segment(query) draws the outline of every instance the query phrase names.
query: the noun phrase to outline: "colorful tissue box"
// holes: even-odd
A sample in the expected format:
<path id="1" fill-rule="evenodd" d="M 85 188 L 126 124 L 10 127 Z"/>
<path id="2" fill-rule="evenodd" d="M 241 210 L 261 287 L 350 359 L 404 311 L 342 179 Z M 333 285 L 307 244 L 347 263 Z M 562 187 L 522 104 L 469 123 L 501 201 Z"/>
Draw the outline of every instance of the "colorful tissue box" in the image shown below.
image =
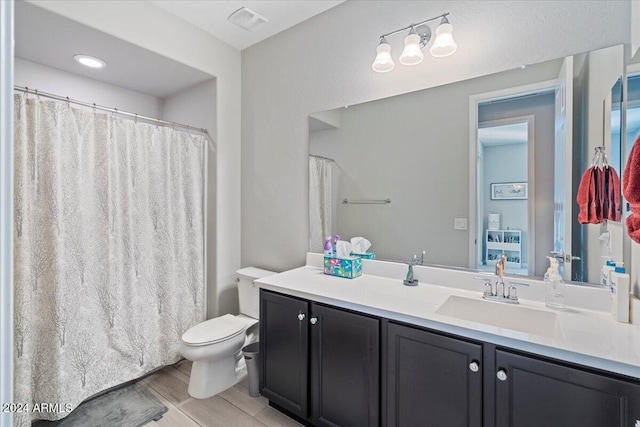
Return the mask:
<path id="1" fill-rule="evenodd" d="M 353 253 L 353 251 L 350 255 L 354 257 L 357 257 L 367 259 L 375 259 L 375 253 Z"/>
<path id="2" fill-rule="evenodd" d="M 362 275 L 362 259 L 359 257 L 339 258 L 324 256 L 324 273 L 326 274 L 340 277 L 353 279 Z"/>

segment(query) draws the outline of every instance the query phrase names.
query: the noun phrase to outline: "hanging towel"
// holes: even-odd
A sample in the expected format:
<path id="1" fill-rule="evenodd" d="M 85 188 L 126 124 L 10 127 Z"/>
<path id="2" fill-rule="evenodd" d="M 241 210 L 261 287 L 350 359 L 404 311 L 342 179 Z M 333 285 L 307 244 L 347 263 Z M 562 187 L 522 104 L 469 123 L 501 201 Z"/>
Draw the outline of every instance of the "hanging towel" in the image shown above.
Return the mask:
<path id="1" fill-rule="evenodd" d="M 598 167 L 589 167 L 584 173 L 581 180 L 576 198 L 579 208 L 578 221 L 582 224 L 597 224 L 602 222 L 602 204 L 599 200 L 603 183 L 602 172 Z"/>
<path id="2" fill-rule="evenodd" d="M 628 234 L 635 242 L 640 243 L 640 134 L 635 141 L 629 156 L 623 175 L 623 194 L 625 198 L 629 203 L 631 211 L 631 215 L 626 220 Z"/>
<path id="3" fill-rule="evenodd" d="M 604 184 L 604 200 L 603 205 L 604 219 L 615 221 L 620 221 L 621 215 L 621 208 L 620 204 L 621 200 L 620 189 L 620 179 L 614 168 L 610 166 L 606 166 L 603 170 Z"/>

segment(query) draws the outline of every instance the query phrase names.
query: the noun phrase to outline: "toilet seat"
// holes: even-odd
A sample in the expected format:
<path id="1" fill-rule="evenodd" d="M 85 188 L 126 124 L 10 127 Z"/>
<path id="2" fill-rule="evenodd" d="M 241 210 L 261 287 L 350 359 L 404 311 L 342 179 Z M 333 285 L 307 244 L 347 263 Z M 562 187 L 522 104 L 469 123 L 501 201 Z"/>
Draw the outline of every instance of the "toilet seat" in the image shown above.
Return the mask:
<path id="1" fill-rule="evenodd" d="M 247 322 L 231 314 L 227 314 L 216 318 L 211 319 L 194 326 L 185 332 L 182 336 L 183 343 L 192 346 L 202 346 L 225 341 L 245 332 L 247 326 Z"/>

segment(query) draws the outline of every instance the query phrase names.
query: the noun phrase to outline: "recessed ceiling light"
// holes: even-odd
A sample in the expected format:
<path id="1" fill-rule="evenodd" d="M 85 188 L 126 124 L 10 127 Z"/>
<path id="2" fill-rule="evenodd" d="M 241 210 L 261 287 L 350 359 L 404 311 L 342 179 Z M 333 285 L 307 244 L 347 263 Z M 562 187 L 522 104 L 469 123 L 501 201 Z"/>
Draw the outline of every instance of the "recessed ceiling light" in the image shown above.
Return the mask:
<path id="1" fill-rule="evenodd" d="M 77 54 L 79 55 L 74 55 L 74 59 L 79 63 L 85 66 L 92 68 L 102 68 L 106 67 L 106 63 L 102 60 L 98 58 L 92 56 L 81 54 Z"/>

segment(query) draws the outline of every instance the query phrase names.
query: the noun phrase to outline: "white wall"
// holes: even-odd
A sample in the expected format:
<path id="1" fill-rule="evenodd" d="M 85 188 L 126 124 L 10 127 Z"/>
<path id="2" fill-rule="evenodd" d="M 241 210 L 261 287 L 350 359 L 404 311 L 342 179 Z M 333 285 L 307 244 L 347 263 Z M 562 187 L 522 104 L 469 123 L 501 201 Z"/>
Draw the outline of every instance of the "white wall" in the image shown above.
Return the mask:
<path id="1" fill-rule="evenodd" d="M 161 117 L 162 103 L 159 98 L 131 90 L 94 80 L 15 57 L 15 85 L 24 86 L 41 91 L 63 96 L 108 107 L 113 107 L 123 111 L 133 112 L 151 117 Z"/>
<path id="2" fill-rule="evenodd" d="M 13 339 L 13 211 L 12 207 L 13 193 L 13 111 L 11 107 L 13 96 L 13 49 L 14 43 L 13 36 L 14 10 L 12 2 L 0 2 L 0 165 L 0 307 L 0 402 L 13 402 L 13 356 L 14 352 Z M 0 416 L 0 427 L 9 427 L 13 426 L 13 414 L 9 411 L 1 411 Z"/>
<path id="3" fill-rule="evenodd" d="M 243 265 L 254 265 L 274 269 L 286 269 L 303 264 L 307 244 L 307 194 L 308 114 L 470 78 L 593 49 L 628 42 L 630 35 L 630 3 L 623 1 L 560 1 L 538 2 L 509 1 L 493 2 L 465 1 L 456 2 L 440 1 L 421 2 L 395 1 L 362 2 L 350 1 L 242 51 L 242 223 Z M 393 73 L 376 74 L 370 69 L 379 35 L 446 11 L 450 12 L 458 49 L 454 56 L 437 59 L 426 55 L 424 62 L 414 68 L 397 65 Z M 400 35 L 390 38 L 396 60 L 403 42 Z M 460 162 L 468 164 L 467 154 L 461 152 Z"/>
<path id="4" fill-rule="evenodd" d="M 211 79 L 166 97 L 162 101 L 162 110 L 161 117 L 166 120 L 208 129 L 211 135 L 215 135 L 217 127 L 216 114 L 216 98 L 217 88 L 215 79 Z M 218 301 L 230 311 L 237 312 L 237 292 L 229 292 L 219 295 L 216 289 L 216 218 L 217 204 L 215 179 L 217 170 L 216 151 L 213 143 L 207 148 L 207 173 L 209 178 L 207 188 L 208 211 L 207 224 L 207 318 L 215 317 L 215 311 L 218 306 Z M 229 293 L 232 297 L 229 302 Z"/>
<path id="5" fill-rule="evenodd" d="M 215 181 L 217 198 L 216 225 L 216 269 L 215 286 L 217 295 L 235 288 L 235 272 L 240 266 L 240 148 L 241 56 L 239 51 L 207 33 L 185 22 L 149 2 L 137 0 L 123 2 L 107 1 L 84 1 L 62 0 L 56 1 L 34 0 L 30 2 L 46 9 L 185 64 L 216 77 L 217 85 L 217 133 L 213 136 L 216 142 L 218 167 Z M 235 307 L 218 304 L 210 309 L 210 314 L 233 312 Z"/>
<path id="6" fill-rule="evenodd" d="M 631 56 L 633 57 L 640 47 L 640 25 L 637 24 L 640 22 L 640 0 L 631 0 L 631 18 L 630 22 L 635 24 L 630 27 L 631 47 Z"/>

